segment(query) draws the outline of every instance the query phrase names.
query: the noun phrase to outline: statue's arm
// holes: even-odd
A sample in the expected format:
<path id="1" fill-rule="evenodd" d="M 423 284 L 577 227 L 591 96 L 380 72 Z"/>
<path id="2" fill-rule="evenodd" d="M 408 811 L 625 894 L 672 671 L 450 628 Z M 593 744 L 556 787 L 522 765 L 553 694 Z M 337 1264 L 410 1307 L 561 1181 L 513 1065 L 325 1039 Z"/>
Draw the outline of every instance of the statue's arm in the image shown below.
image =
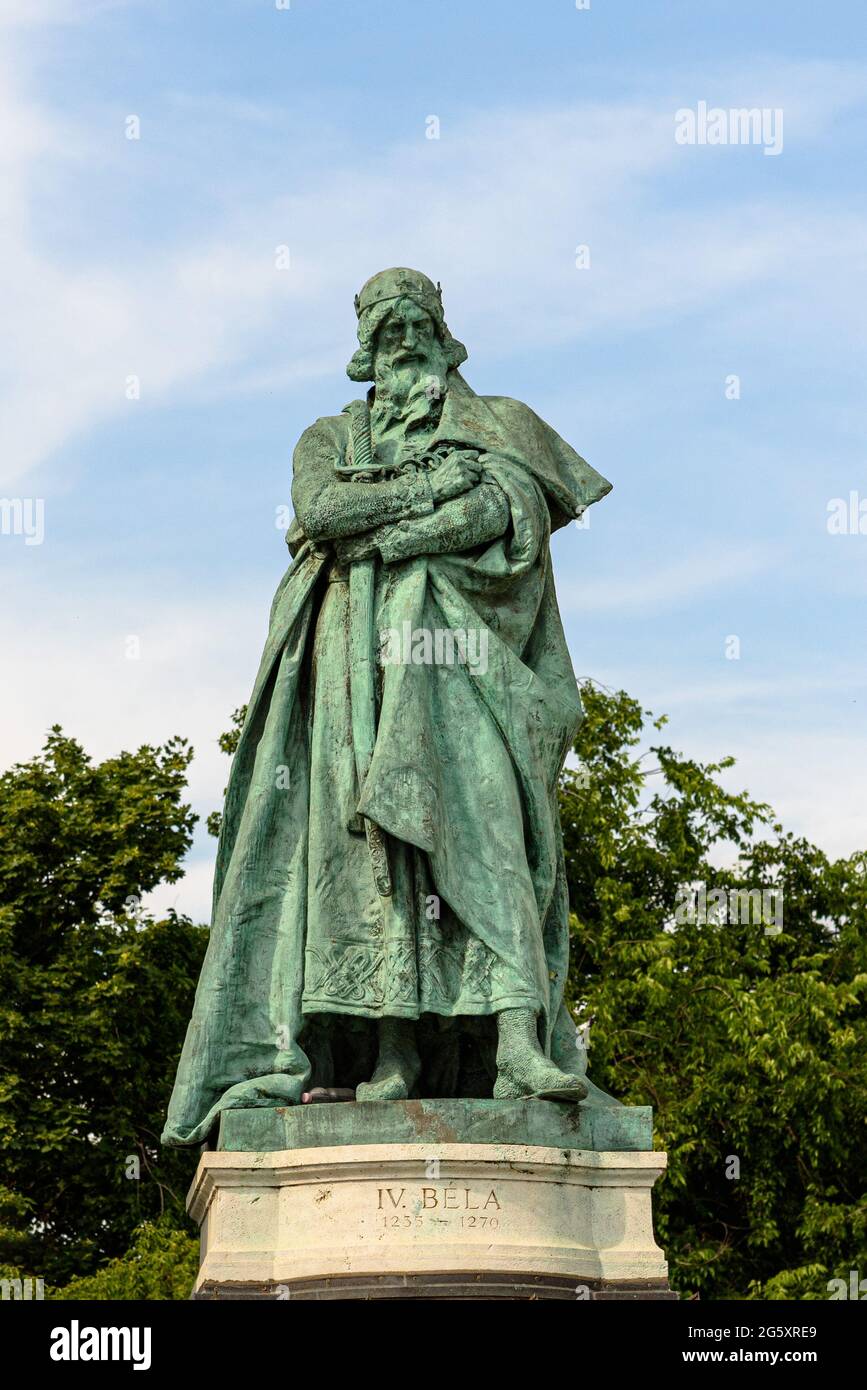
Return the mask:
<path id="1" fill-rule="evenodd" d="M 510 513 L 508 501 L 499 486 L 491 481 L 483 481 L 468 491 L 441 504 L 430 514 L 385 525 L 338 549 L 344 559 L 364 558 L 378 552 L 385 563 L 392 563 L 419 555 L 432 555 L 464 551 L 489 542 L 504 534 L 509 525 Z"/>
<path id="2" fill-rule="evenodd" d="M 381 526 L 386 522 L 409 518 L 420 519 L 433 512 L 434 506 L 430 484 L 422 474 L 380 483 L 327 482 L 311 489 L 298 479 L 293 482 L 292 497 L 295 512 L 307 538 L 314 542 L 356 535 Z"/>
<path id="3" fill-rule="evenodd" d="M 422 518 L 434 511 L 433 493 L 428 477 L 421 473 L 403 475 L 388 482 L 353 482 L 336 479 L 333 469 L 338 460 L 329 449 L 314 441 L 306 445 L 303 437 L 296 452 L 292 488 L 292 501 L 296 516 L 307 538 L 314 542 L 351 536 L 370 531 L 386 523 L 411 518 Z"/>

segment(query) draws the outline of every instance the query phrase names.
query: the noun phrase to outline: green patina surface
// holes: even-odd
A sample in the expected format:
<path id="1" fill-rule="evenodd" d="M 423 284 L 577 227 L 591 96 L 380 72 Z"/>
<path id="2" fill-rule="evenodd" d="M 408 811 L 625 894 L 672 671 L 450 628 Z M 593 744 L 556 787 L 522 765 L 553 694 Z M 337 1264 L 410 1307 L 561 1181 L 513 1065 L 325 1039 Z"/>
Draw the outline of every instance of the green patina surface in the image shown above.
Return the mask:
<path id="1" fill-rule="evenodd" d="M 273 602 L 269 634 L 229 779 L 217 860 L 210 940 L 164 1133 L 166 1144 L 197 1144 L 209 1138 L 220 1113 L 297 1106 L 312 1087 L 351 1089 L 362 1108 L 341 1110 L 334 1123 L 349 1127 L 371 1102 L 494 1095 L 497 1101 L 556 1095 L 569 1107 L 587 1093 L 586 1066 L 564 998 L 569 952 L 568 901 L 557 805 L 557 780 L 583 714 L 554 590 L 550 535 L 606 494 L 611 486 L 525 404 L 508 397 L 476 395 L 458 370 L 467 352 L 446 328 L 439 289 L 420 272 L 394 267 L 368 280 L 357 300 L 359 347 L 347 369 L 352 381 L 374 383 L 365 397 L 306 429 L 294 454 L 292 495 L 296 516 L 287 538 L 294 558 Z M 247 1117 L 244 1124 L 324 1125 L 313 1109 L 297 1118 Z M 381 1141 L 398 1121 L 372 1106 Z"/>
<path id="2" fill-rule="evenodd" d="M 574 1105 L 538 1100 L 429 1099 L 226 1110 L 221 1117 L 219 1149 L 234 1152 L 257 1152 L 379 1143 L 408 1144 L 472 1143 L 477 1144 L 523 1144 L 565 1149 L 632 1151 L 653 1149 L 651 1107 L 628 1107 L 604 1098 L 604 1103 L 589 1101 Z"/>

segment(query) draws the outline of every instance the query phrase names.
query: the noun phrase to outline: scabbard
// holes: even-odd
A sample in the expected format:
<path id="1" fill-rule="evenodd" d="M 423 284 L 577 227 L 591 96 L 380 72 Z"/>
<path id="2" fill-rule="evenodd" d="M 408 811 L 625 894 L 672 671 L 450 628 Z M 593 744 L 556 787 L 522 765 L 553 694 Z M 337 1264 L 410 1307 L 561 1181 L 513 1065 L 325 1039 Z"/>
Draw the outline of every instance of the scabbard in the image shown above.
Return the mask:
<path id="1" fill-rule="evenodd" d="M 359 788 L 363 787 L 372 760 L 376 736 L 376 709 L 374 635 L 375 563 L 373 558 L 352 562 L 349 583 L 349 648 L 351 723 L 357 775 Z M 380 897 L 391 897 L 392 886 L 385 835 L 381 828 L 365 816 L 364 825 L 375 884 Z"/>

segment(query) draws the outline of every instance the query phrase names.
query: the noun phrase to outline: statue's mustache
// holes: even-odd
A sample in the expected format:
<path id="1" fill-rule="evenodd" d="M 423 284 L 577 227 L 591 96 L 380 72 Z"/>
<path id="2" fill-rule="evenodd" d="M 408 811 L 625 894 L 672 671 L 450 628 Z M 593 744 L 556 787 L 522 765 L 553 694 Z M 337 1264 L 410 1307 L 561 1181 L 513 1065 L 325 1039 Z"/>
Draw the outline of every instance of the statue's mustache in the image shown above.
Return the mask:
<path id="1" fill-rule="evenodd" d="M 426 361 L 430 355 L 425 349 L 414 349 L 407 348 L 397 350 L 390 359 L 391 365 L 396 365 L 404 362 L 417 361 Z"/>

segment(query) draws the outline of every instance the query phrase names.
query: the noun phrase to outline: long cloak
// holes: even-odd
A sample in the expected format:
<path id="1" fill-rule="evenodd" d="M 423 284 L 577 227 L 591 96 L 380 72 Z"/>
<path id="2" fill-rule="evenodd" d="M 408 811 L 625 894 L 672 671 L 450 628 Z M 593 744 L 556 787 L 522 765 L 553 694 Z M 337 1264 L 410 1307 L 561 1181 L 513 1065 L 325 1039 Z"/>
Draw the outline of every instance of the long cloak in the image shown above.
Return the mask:
<path id="1" fill-rule="evenodd" d="M 217 856 L 210 937 L 162 1140 L 174 1146 L 202 1143 L 222 1109 L 299 1103 L 312 1075 L 304 1028 L 317 1013 L 417 1017 L 421 1008 L 480 1012 L 528 1004 L 540 1015 L 540 1039 L 552 1059 L 574 1071 L 578 1055 L 562 996 L 568 963 L 568 907 L 557 804 L 557 780 L 581 719 L 581 706 L 555 597 L 549 535 L 609 491 L 611 486 L 526 405 L 508 398 L 478 396 L 452 371 L 433 445 L 444 442 L 482 451 L 486 470 L 508 500 L 509 524 L 503 536 L 473 552 L 414 556 L 389 565 L 378 613 L 385 626 L 485 632 L 485 669 L 404 662 L 383 667 L 374 757 L 361 787 L 346 778 L 333 815 L 343 825 L 363 815 L 382 828 L 396 853 L 427 865 L 426 889 L 464 929 L 458 994 L 444 986 L 442 1008 L 430 1002 L 449 963 L 449 943 L 435 924 L 408 951 L 405 931 L 389 953 L 388 932 L 341 942 L 349 956 L 323 961 L 323 949 L 341 948 L 340 931 L 307 941 L 323 882 L 311 874 L 311 823 L 316 828 L 317 785 L 311 789 L 312 657 L 334 566 L 333 547 L 304 535 L 305 501 L 333 488 L 334 467 L 348 452 L 348 416 L 321 418 L 301 437 L 294 456 L 296 519 L 288 538 L 295 557 L 274 598 L 266 644 L 231 771 Z M 338 880 L 325 885 L 339 899 L 341 866 L 328 860 Z M 370 987 L 365 998 L 352 997 L 362 974 Z M 413 517 L 394 524 L 411 536 Z"/>

